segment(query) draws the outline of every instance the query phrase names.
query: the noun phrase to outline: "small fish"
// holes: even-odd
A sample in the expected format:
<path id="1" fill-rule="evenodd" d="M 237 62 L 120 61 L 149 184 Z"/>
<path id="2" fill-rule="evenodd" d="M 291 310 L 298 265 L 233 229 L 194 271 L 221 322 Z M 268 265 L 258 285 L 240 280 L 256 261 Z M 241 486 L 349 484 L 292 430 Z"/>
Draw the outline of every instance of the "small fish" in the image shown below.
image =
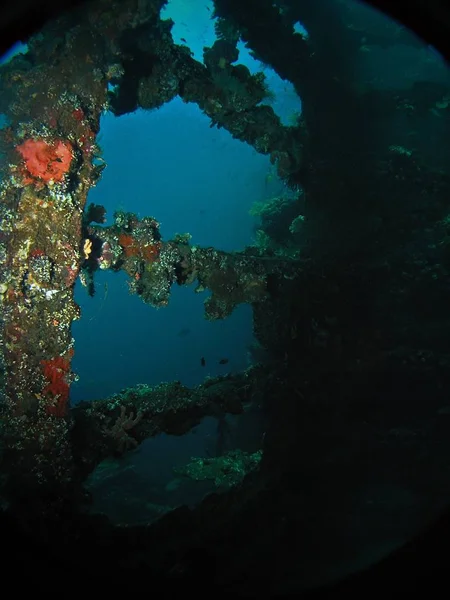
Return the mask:
<path id="1" fill-rule="evenodd" d="M 228 358 L 223 358 L 219 360 L 219 364 L 222 365 L 226 364 L 230 361 L 229 360 Z"/>
<path id="2" fill-rule="evenodd" d="M 187 40 L 185 38 L 181 37 L 180 39 L 183 43 L 187 44 Z"/>
<path id="3" fill-rule="evenodd" d="M 200 363 L 203 368 L 206 364 L 206 361 L 204 357 L 201 357 Z"/>
<path id="4" fill-rule="evenodd" d="M 178 337 L 183 338 L 187 336 L 191 333 L 191 330 L 188 328 L 182 328 L 177 334 Z"/>

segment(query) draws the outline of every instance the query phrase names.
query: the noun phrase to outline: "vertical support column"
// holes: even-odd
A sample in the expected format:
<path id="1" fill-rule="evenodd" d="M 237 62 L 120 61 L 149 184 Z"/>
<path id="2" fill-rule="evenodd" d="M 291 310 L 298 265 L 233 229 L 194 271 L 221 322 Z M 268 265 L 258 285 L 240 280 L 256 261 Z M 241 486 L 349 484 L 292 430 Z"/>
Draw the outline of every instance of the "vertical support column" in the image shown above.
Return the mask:
<path id="1" fill-rule="evenodd" d="M 96 155 L 95 136 L 98 130 L 100 113 L 106 94 L 106 82 L 102 88 L 96 80 L 97 98 L 92 95 L 89 111 L 75 94 L 69 96 L 62 81 L 58 90 L 54 81 L 52 94 L 58 98 L 55 108 L 47 111 L 28 123 L 15 123 L 3 133 L 3 146 L 6 150 L 7 160 L 0 190 L 1 221 L 0 226 L 1 259 L 0 284 L 2 319 L 0 323 L 4 372 L 2 387 L 2 420 L 3 470 L 8 477 L 11 495 L 26 494 L 39 485 L 42 490 L 70 485 L 73 470 L 70 444 L 69 393 L 74 376 L 71 369 L 74 346 L 71 330 L 72 320 L 79 318 L 79 308 L 73 299 L 74 285 L 85 256 L 86 246 L 82 239 L 82 221 L 88 190 L 95 183 L 97 176 L 94 159 Z M 30 111 L 39 112 L 43 107 L 31 100 Z M 86 91 L 95 79 L 85 77 Z M 42 103 L 44 92 L 38 97 Z"/>

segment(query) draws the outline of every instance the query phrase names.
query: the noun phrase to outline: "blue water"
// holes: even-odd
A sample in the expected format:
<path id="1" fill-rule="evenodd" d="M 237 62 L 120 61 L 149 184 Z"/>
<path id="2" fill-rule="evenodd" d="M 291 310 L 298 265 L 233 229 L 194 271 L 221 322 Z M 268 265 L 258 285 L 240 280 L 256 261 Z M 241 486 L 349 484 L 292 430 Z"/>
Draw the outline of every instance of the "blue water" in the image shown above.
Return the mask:
<path id="1" fill-rule="evenodd" d="M 108 166 L 98 187 L 90 192 L 88 200 L 106 206 L 109 218 L 118 208 L 136 212 L 141 216 L 151 215 L 160 221 L 164 239 L 170 239 L 175 233 L 190 232 L 193 243 L 228 250 L 239 250 L 251 243 L 255 221 L 248 213 L 253 202 L 262 198 L 279 184 L 265 181 L 271 167 L 267 157 L 257 154 L 250 146 L 232 139 L 228 131 L 211 129 L 208 120 L 195 105 L 185 105 L 179 99 L 155 112 L 139 112 L 118 118 L 106 114 L 102 123 L 101 143 Z M 137 383 L 155 384 L 164 381 L 178 379 L 190 386 L 200 382 L 206 376 L 248 367 L 248 346 L 252 341 L 251 308 L 244 305 L 237 308 L 232 316 L 224 321 L 208 322 L 203 318 L 203 303 L 208 293 L 194 294 L 194 287 L 173 286 L 169 307 L 158 310 L 145 304 L 137 297 L 129 295 L 126 275 L 98 271 L 95 276 L 97 294 L 92 299 L 78 282 L 75 296 L 82 309 L 82 318 L 72 327 L 77 346 L 72 366 L 80 379 L 72 387 L 72 401 L 103 397 Z M 218 365 L 222 357 L 230 358 L 227 365 Z M 202 369 L 200 362 L 203 355 L 207 366 Z"/>
<path id="2" fill-rule="evenodd" d="M 111 224 L 113 212 L 119 209 L 155 217 L 162 224 L 160 229 L 165 241 L 177 233 L 190 232 L 193 243 L 229 251 L 240 250 L 252 243 L 257 220 L 248 214 L 253 202 L 269 199 L 283 190 L 283 183 L 277 179 L 268 157 L 258 154 L 251 146 L 232 138 L 228 131 L 210 127 L 210 121 L 195 104 L 186 104 L 177 98 L 155 111 L 139 111 L 117 118 L 107 112 L 102 119 L 99 140 L 107 166 L 97 187 L 90 191 L 88 201 L 104 205 Z M 74 323 L 75 353 L 73 368 L 79 378 L 70 391 L 72 402 L 101 398 L 139 383 L 155 384 L 176 379 L 190 386 L 200 383 L 205 377 L 242 370 L 249 365 L 248 347 L 253 341 L 251 307 L 241 305 L 224 321 L 209 322 L 203 318 L 203 303 L 208 293 L 194 294 L 194 287 L 173 287 L 169 306 L 158 310 L 145 304 L 137 297 L 129 295 L 126 275 L 98 272 L 95 276 L 97 294 L 92 299 L 78 282 L 75 297 L 81 307 L 82 319 Z M 169 2 L 165 15 L 174 19 L 173 37 L 178 43 L 182 37 L 186 39 L 197 60 L 202 60 L 202 48 L 215 42 L 213 24 L 205 2 L 177 2 Z M 300 107 L 300 101 L 288 83 L 253 59 L 241 44 L 239 62 L 247 65 L 253 73 L 264 68 L 268 83 L 275 95 L 271 105 L 285 124 Z M 218 365 L 221 358 L 229 358 L 227 365 Z M 201 357 L 206 358 L 206 367 L 200 366 Z"/>

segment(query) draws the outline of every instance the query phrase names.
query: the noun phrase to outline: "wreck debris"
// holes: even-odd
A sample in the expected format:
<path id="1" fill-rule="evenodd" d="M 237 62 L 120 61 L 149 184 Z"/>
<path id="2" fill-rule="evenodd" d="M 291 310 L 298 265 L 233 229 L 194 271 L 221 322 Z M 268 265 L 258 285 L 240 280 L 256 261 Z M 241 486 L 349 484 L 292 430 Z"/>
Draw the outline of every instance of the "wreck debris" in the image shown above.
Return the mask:
<path id="1" fill-rule="evenodd" d="M 142 384 L 133 388 L 129 388 L 106 399 L 93 402 L 83 402 L 72 409 L 73 426 L 71 434 L 73 445 L 75 470 L 73 476 L 83 482 L 101 461 L 111 456 L 117 456 L 135 448 L 146 439 L 164 433 L 175 435 L 183 435 L 194 427 L 206 416 L 216 417 L 225 414 L 241 414 L 257 395 L 262 393 L 265 377 L 261 366 L 254 366 L 242 373 L 207 379 L 196 388 L 189 388 L 176 381 L 153 386 Z"/>
<path id="2" fill-rule="evenodd" d="M 218 457 L 208 458 L 192 457 L 189 463 L 182 467 L 175 469 L 175 473 L 189 478 L 196 481 L 212 480 L 217 488 L 227 489 L 240 483 L 247 474 L 257 469 L 262 457 L 262 451 L 259 450 L 251 454 L 240 450 L 232 450 Z"/>
<path id="3" fill-rule="evenodd" d="M 207 289 L 212 292 L 205 302 L 205 315 L 209 320 L 222 319 L 230 315 L 238 304 L 263 302 L 269 295 L 268 281 L 277 277 L 293 277 L 301 270 L 301 261 L 255 255 L 253 247 L 241 252 L 230 253 L 189 244 L 189 235 L 178 235 L 172 240 L 164 242 L 159 231 L 159 223 L 152 217 L 139 218 L 133 213 L 119 212 L 114 214 L 114 225 L 110 227 L 87 226 L 86 233 L 95 249 L 84 267 L 84 282 L 91 282 L 96 269 L 124 270 L 130 276 L 129 285 L 130 292 L 139 295 L 143 301 L 155 307 L 166 306 L 169 301 L 171 286 L 175 283 L 179 285 L 189 285 L 196 282 L 195 293 L 201 293 Z"/>

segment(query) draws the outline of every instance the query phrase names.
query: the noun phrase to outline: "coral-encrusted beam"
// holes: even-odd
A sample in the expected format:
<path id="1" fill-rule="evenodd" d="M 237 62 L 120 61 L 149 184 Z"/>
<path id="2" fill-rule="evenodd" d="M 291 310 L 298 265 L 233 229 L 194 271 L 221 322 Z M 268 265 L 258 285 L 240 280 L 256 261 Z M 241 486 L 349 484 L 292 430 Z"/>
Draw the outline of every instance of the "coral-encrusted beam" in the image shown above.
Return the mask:
<path id="1" fill-rule="evenodd" d="M 6 219 L 2 219 L 0 234 L 5 245 L 8 257 L 2 277 L 3 326 L 2 330 L 5 370 L 3 420 L 7 443 L 4 465 L 15 494 L 31 493 L 25 482 L 35 489 L 36 483 L 59 484 L 70 483 L 73 463 L 69 437 L 69 392 L 74 376 L 71 369 L 74 346 L 71 330 L 72 321 L 79 318 L 79 309 L 73 298 L 74 285 L 84 258 L 82 232 L 83 213 L 88 191 L 96 180 L 94 160 L 98 150 L 95 144 L 95 134 L 98 130 L 101 109 L 106 93 L 106 81 L 99 88 L 99 82 L 85 73 L 83 83 L 87 87 L 79 94 L 67 94 L 64 82 L 52 81 L 53 89 L 59 89 L 60 98 L 54 110 L 46 112 L 38 101 L 33 107 L 36 121 L 13 123 L 8 132 L 8 144 L 3 144 L 8 155 L 9 175 L 3 179 L 0 193 Z M 93 96 L 89 114 L 80 106 L 90 85 L 98 88 L 99 96 L 95 102 Z"/>

